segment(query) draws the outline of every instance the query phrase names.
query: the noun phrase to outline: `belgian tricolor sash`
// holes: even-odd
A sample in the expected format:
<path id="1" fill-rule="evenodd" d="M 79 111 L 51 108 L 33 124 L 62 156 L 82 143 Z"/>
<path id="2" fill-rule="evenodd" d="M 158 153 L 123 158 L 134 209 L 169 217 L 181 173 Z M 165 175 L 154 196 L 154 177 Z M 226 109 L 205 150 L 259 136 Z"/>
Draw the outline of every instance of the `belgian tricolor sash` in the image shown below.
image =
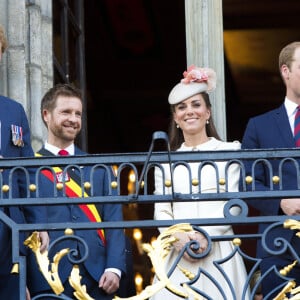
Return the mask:
<path id="1" fill-rule="evenodd" d="M 69 169 L 65 173 L 66 178 L 63 181 L 62 177 L 64 173 L 62 169 L 58 167 L 52 167 L 56 175 L 55 180 L 53 174 L 49 169 L 45 169 L 40 172 L 53 183 L 61 182 L 65 182 L 65 193 L 69 198 L 73 198 L 82 197 L 82 190 L 79 177 L 73 170 Z M 91 222 L 102 222 L 101 217 L 96 205 L 92 204 L 78 204 L 79 207 Z M 39 156 L 54 156 L 54 154 L 47 150 L 43 148 L 34 155 Z M 106 243 L 105 237 L 103 229 L 97 229 L 97 233 L 105 246 Z M 84 197 L 89 197 L 88 193 L 84 191 Z"/>

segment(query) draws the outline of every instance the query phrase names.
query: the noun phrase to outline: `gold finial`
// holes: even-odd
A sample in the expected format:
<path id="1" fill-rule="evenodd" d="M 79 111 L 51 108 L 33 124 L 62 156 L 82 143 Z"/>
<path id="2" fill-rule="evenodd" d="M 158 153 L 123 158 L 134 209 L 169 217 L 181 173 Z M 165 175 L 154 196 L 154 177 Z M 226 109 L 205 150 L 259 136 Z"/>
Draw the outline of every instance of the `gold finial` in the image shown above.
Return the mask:
<path id="1" fill-rule="evenodd" d="M 19 274 L 19 265 L 20 264 L 17 263 L 13 264 L 13 266 L 11 270 L 11 274 Z"/>
<path id="2" fill-rule="evenodd" d="M 2 187 L 2 191 L 5 192 L 5 193 L 9 191 L 9 185 L 3 185 Z"/>
<path id="3" fill-rule="evenodd" d="M 116 181 L 112 181 L 111 183 L 111 187 L 115 189 L 115 187 L 116 189 L 118 185 Z"/>
<path id="4" fill-rule="evenodd" d="M 35 184 L 31 184 L 29 185 L 29 189 L 31 192 L 35 192 L 36 190 L 36 185 Z"/>
<path id="5" fill-rule="evenodd" d="M 63 188 L 63 184 L 61 183 L 57 183 L 56 186 L 57 190 L 62 190 Z"/>
<path id="6" fill-rule="evenodd" d="M 234 238 L 233 240 L 233 244 L 236 246 L 240 246 L 242 243 L 241 239 L 239 238 Z"/>
<path id="7" fill-rule="evenodd" d="M 286 266 L 284 268 L 280 270 L 280 274 L 284 276 L 286 276 L 293 268 L 297 263 L 297 261 L 296 259 L 293 263 Z"/>
<path id="8" fill-rule="evenodd" d="M 220 186 L 221 185 L 225 185 L 226 182 L 224 178 L 220 178 L 219 181 Z"/>
<path id="9" fill-rule="evenodd" d="M 251 184 L 253 180 L 251 176 L 246 176 L 245 180 L 247 184 Z"/>
<path id="10" fill-rule="evenodd" d="M 171 184 L 171 180 L 165 180 L 165 186 L 167 187 L 171 187 L 172 183 Z"/>
<path id="11" fill-rule="evenodd" d="M 189 280 L 193 280 L 195 278 L 195 274 L 194 274 L 188 270 L 182 267 L 178 264 L 177 265 L 180 270 Z"/>
<path id="12" fill-rule="evenodd" d="M 70 228 L 66 228 L 64 232 L 65 235 L 73 235 L 74 233 L 72 229 Z"/>
<path id="13" fill-rule="evenodd" d="M 197 178 L 193 178 L 195 179 L 192 179 L 192 184 L 193 186 L 197 186 L 199 184 L 199 180 Z"/>
<path id="14" fill-rule="evenodd" d="M 280 177 L 278 176 L 273 176 L 272 180 L 274 184 L 278 184 L 280 180 Z"/>
<path id="15" fill-rule="evenodd" d="M 84 182 L 84 188 L 86 189 L 90 189 L 91 187 L 91 186 L 90 182 Z"/>

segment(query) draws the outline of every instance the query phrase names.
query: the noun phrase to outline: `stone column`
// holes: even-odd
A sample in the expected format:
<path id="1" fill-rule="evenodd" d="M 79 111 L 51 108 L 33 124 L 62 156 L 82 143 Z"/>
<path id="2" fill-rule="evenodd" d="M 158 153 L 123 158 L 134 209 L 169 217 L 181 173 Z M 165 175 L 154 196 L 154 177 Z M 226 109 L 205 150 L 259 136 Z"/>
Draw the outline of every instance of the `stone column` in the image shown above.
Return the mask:
<path id="1" fill-rule="evenodd" d="M 185 0 L 186 31 L 187 65 L 193 64 L 198 66 L 209 67 L 213 68 L 217 74 L 217 87 L 215 91 L 210 94 L 210 97 L 212 105 L 213 116 L 218 132 L 222 139 L 226 140 L 226 117 L 225 94 L 224 63 L 223 32 L 222 0 Z"/>
<path id="2" fill-rule="evenodd" d="M 0 63 L 0 94 L 3 95 L 7 95 L 7 56 L 8 55 L 4 54 Z M 5 28 L 6 30 L 7 18 L 7 2 L 5 1 L 0 1 L 0 22 Z"/>
<path id="3" fill-rule="evenodd" d="M 26 12 L 27 18 L 28 54 L 26 58 L 28 87 L 28 95 L 31 105 L 31 113 L 30 118 L 32 137 L 32 147 L 37 151 L 45 140 L 46 132 L 46 128 L 42 121 L 40 111 L 40 105 L 41 99 L 47 90 L 53 86 L 53 75 L 52 30 L 52 1 L 46 0 L 31 0 L 27 2 Z"/>
<path id="4" fill-rule="evenodd" d="M 46 90 L 53 86 L 52 31 L 52 1 L 46 0 L 2 0 L 0 4 L 0 22 L 5 27 L 9 45 L 9 47 L 4 55 L 0 71 L 0 93 L 14 99 L 22 104 L 27 114 L 31 129 L 33 149 L 37 150 L 42 144 L 46 135 L 46 130 L 40 116 L 40 100 Z"/>

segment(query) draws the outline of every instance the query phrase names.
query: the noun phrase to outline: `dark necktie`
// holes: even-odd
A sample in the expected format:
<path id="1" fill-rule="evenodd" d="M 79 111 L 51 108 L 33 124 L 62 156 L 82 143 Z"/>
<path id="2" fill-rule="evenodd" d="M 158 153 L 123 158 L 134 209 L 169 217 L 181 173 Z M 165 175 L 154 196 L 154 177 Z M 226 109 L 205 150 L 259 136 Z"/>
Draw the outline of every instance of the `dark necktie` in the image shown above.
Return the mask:
<path id="1" fill-rule="evenodd" d="M 57 153 L 61 156 L 68 156 L 69 154 L 69 152 L 63 149 L 62 149 Z"/>
<path id="2" fill-rule="evenodd" d="M 294 135 L 296 147 L 300 147 L 300 106 L 298 106 L 297 109 L 295 116 L 294 131 Z"/>

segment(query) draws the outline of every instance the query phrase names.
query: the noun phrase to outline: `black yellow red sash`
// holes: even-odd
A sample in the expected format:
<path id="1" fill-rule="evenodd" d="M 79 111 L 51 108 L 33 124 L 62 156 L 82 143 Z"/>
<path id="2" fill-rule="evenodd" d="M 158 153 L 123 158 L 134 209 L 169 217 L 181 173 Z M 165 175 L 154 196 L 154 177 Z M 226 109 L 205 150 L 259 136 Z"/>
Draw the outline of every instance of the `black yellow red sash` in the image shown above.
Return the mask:
<path id="1" fill-rule="evenodd" d="M 66 195 L 70 198 L 75 198 L 82 197 L 82 189 L 80 184 L 80 180 L 76 174 L 72 170 L 68 170 L 68 174 L 64 173 L 62 169 L 58 167 L 52 167 L 56 175 L 59 174 L 62 176 L 67 175 L 69 180 L 65 180 L 65 191 Z M 79 204 L 80 209 L 82 210 L 88 219 L 92 222 L 102 222 L 101 217 L 97 208 L 94 204 Z M 53 172 L 47 169 L 42 170 L 42 174 L 52 182 L 54 183 L 54 180 L 57 184 L 57 178 L 54 178 Z M 55 155 L 43 148 L 34 155 L 38 156 L 53 156 Z M 97 232 L 104 245 L 106 244 L 105 237 L 103 229 L 97 229 Z M 88 193 L 84 190 L 83 197 L 89 197 Z"/>

